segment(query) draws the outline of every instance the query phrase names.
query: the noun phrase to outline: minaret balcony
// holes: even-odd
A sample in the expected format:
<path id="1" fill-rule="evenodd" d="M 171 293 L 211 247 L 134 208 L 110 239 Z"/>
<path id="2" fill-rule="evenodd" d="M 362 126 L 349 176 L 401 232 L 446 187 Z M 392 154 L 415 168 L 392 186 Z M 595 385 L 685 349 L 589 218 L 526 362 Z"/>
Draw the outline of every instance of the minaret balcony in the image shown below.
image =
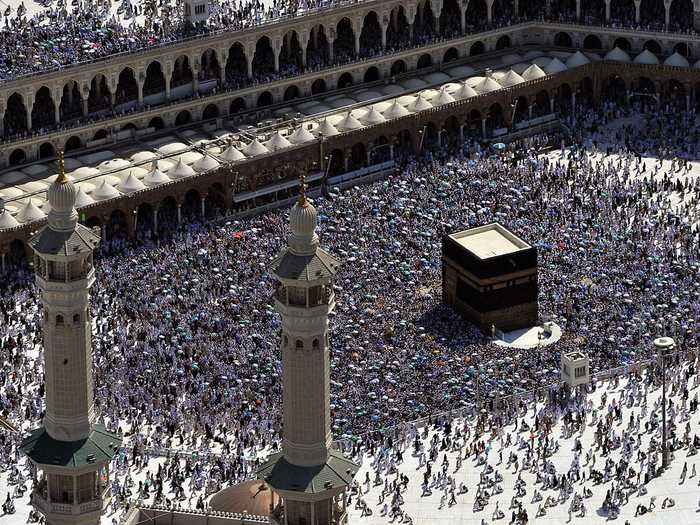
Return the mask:
<path id="1" fill-rule="evenodd" d="M 32 505 L 45 515 L 56 515 L 75 516 L 93 513 L 101 514 L 105 503 L 109 498 L 103 498 L 77 503 L 71 503 L 55 502 L 47 500 L 44 496 L 37 493 L 33 493 L 31 499 Z M 106 490 L 104 495 L 109 497 L 110 491 Z"/>

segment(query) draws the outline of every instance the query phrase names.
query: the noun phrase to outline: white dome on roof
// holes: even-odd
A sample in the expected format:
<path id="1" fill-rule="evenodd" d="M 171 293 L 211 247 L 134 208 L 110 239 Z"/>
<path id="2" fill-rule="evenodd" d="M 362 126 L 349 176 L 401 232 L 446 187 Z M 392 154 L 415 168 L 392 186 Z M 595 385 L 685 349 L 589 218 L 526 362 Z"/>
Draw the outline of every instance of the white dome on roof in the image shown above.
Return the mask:
<path id="1" fill-rule="evenodd" d="M 136 164 L 149 161 L 157 157 L 155 153 L 151 151 L 143 151 L 133 154 L 130 158 L 131 161 Z"/>
<path id="2" fill-rule="evenodd" d="M 348 112 L 344 118 L 335 126 L 340 131 L 349 131 L 361 128 L 362 124 Z"/>
<path id="3" fill-rule="evenodd" d="M 605 60 L 615 61 L 619 62 L 628 63 L 632 60 L 631 59 L 628 53 L 616 46 L 616 47 L 607 53 L 604 57 Z"/>
<path id="4" fill-rule="evenodd" d="M 442 105 L 454 102 L 455 98 L 447 92 L 445 88 L 443 87 L 435 98 L 432 99 L 432 105 Z"/>
<path id="5" fill-rule="evenodd" d="M 168 171 L 168 176 L 172 179 L 179 179 L 189 177 L 195 175 L 195 171 L 183 161 L 182 157 L 180 157 L 176 165 Z"/>
<path id="6" fill-rule="evenodd" d="M 6 210 L 0 210 L 0 230 L 13 228 L 19 226 L 19 222 L 10 214 L 10 212 Z"/>
<path id="7" fill-rule="evenodd" d="M 480 94 L 486 93 L 500 89 L 502 86 L 495 80 L 491 76 L 485 77 L 478 83 L 473 88 Z"/>
<path id="8" fill-rule="evenodd" d="M 108 172 L 120 169 L 128 168 L 131 164 L 130 162 L 124 159 L 117 158 L 104 161 L 98 165 L 99 172 Z"/>
<path id="9" fill-rule="evenodd" d="M 478 96 L 477 92 L 465 82 L 463 82 L 458 90 L 452 95 L 457 99 L 462 100 Z"/>
<path id="10" fill-rule="evenodd" d="M 235 148 L 232 141 L 227 148 L 222 152 L 221 157 L 224 161 L 229 162 L 233 162 L 241 160 L 245 158 L 245 155 Z"/>
<path id="11" fill-rule="evenodd" d="M 419 94 L 412 103 L 408 105 L 408 110 L 413 112 L 417 112 L 424 111 L 433 107 L 434 106 L 421 95 Z"/>
<path id="12" fill-rule="evenodd" d="M 511 70 L 502 77 L 498 82 L 504 87 L 511 87 L 526 81 L 517 73 L 511 69 Z"/>
<path id="13" fill-rule="evenodd" d="M 204 172 L 212 170 L 218 168 L 220 165 L 220 163 L 209 155 L 204 155 L 201 159 L 197 160 L 193 165 L 194 169 L 199 172 Z"/>
<path id="14" fill-rule="evenodd" d="M 143 180 L 143 183 L 147 186 L 155 186 L 166 183 L 171 181 L 170 177 L 169 177 L 159 169 L 158 162 L 155 158 L 152 163 L 152 168 L 146 175 Z"/>
<path id="15" fill-rule="evenodd" d="M 409 115 L 410 113 L 406 108 L 399 104 L 397 99 L 394 99 L 393 103 L 384 113 L 384 117 L 387 119 L 394 119 Z"/>
<path id="16" fill-rule="evenodd" d="M 361 120 L 362 123 L 368 126 L 373 125 L 379 124 L 385 122 L 386 122 L 386 118 L 380 113 L 372 106 L 369 111 L 365 114 Z"/>
<path id="17" fill-rule="evenodd" d="M 278 130 L 264 145 L 271 151 L 275 151 L 289 147 L 292 145 L 285 137 L 284 138 Z"/>
<path id="18" fill-rule="evenodd" d="M 246 145 L 243 149 L 243 153 L 248 156 L 254 156 L 269 153 L 269 150 L 263 145 L 259 142 L 256 137 L 253 141 Z"/>
<path id="19" fill-rule="evenodd" d="M 555 57 L 545 66 L 544 71 L 549 75 L 556 74 L 567 70 L 568 68 L 562 61 Z"/>
<path id="20" fill-rule="evenodd" d="M 653 65 L 659 64 L 659 61 L 655 54 L 645 48 L 640 54 L 635 57 L 634 62 L 638 64 Z"/>
<path id="21" fill-rule="evenodd" d="M 293 144 L 301 144 L 315 140 L 314 135 L 303 125 L 299 127 L 290 135 L 288 140 Z"/>
<path id="22" fill-rule="evenodd" d="M 315 130 L 320 136 L 321 134 L 325 137 L 337 135 L 339 133 L 335 126 L 330 123 L 326 117 L 319 125 L 319 127 Z"/>
<path id="23" fill-rule="evenodd" d="M 34 203 L 32 198 L 30 198 L 17 215 L 16 219 L 23 223 L 27 223 L 45 218 L 46 214 L 38 207 Z"/>
<path id="24" fill-rule="evenodd" d="M 107 181 L 106 179 L 103 179 L 100 185 L 92 192 L 92 196 L 94 200 L 99 201 L 114 198 L 119 196 L 119 192 L 111 185 Z"/>
<path id="25" fill-rule="evenodd" d="M 546 76 L 546 73 L 536 64 L 531 64 L 522 74 L 522 78 L 527 81 L 531 80 L 535 80 Z"/>
<path id="26" fill-rule="evenodd" d="M 684 57 L 677 52 L 675 52 L 664 61 L 664 65 L 678 67 L 686 67 L 684 68 L 690 67 L 689 61 Z"/>
<path id="27" fill-rule="evenodd" d="M 575 53 L 566 60 L 566 64 L 568 68 L 573 68 L 585 65 L 590 63 L 590 59 L 580 51 L 578 51 Z"/>
<path id="28" fill-rule="evenodd" d="M 130 172 L 122 182 L 118 186 L 119 191 L 125 194 L 131 193 L 145 189 L 146 186 L 132 173 Z"/>
<path id="29" fill-rule="evenodd" d="M 80 208 L 86 206 L 95 202 L 95 200 L 86 193 L 79 187 L 76 194 L 75 205 L 76 208 Z"/>

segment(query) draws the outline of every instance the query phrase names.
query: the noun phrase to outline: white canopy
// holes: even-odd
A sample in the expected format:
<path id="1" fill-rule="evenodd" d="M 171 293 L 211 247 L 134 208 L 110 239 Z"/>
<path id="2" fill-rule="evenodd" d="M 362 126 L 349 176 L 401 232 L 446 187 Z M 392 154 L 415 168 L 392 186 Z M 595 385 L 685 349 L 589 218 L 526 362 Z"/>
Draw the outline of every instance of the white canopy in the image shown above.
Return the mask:
<path id="1" fill-rule="evenodd" d="M 335 126 L 340 131 L 349 131 L 361 128 L 362 124 L 348 112 L 344 118 Z"/>
<path id="2" fill-rule="evenodd" d="M 462 100 L 478 96 L 477 92 L 465 82 L 462 82 L 460 88 L 454 93 L 454 97 L 458 99 Z"/>
<path id="3" fill-rule="evenodd" d="M 619 62 L 628 63 L 631 61 L 629 54 L 623 50 L 616 46 L 616 47 L 607 53 L 604 57 L 605 60 L 615 61 Z"/>
<path id="4" fill-rule="evenodd" d="M 511 87 L 526 81 L 517 73 L 511 69 L 500 79 L 499 83 L 504 87 Z"/>
<path id="5" fill-rule="evenodd" d="M 203 157 L 198 160 L 193 164 L 193 168 L 198 172 L 206 172 L 215 169 L 220 166 L 220 163 L 212 157 L 208 155 L 204 155 Z"/>
<path id="6" fill-rule="evenodd" d="M 243 149 L 243 153 L 248 156 L 254 156 L 269 153 L 269 150 L 259 142 L 256 137 L 253 141 L 246 145 Z"/>
<path id="7" fill-rule="evenodd" d="M 455 101 L 455 98 L 447 92 L 444 86 L 440 91 L 438 95 L 432 100 L 432 105 L 442 105 L 450 103 Z"/>
<path id="8" fill-rule="evenodd" d="M 537 64 L 532 64 L 523 72 L 522 77 L 526 81 L 538 79 L 547 75 Z"/>
<path id="9" fill-rule="evenodd" d="M 566 60 L 567 67 L 572 68 L 578 67 L 590 63 L 590 60 L 580 51 L 578 51 L 575 53 Z"/>
<path id="10" fill-rule="evenodd" d="M 92 193 L 93 200 L 99 201 L 114 198 L 119 196 L 119 192 L 111 185 L 106 181 L 108 180 L 104 179 Z"/>
<path id="11" fill-rule="evenodd" d="M 154 160 L 152 164 L 152 168 L 143 179 L 143 183 L 147 186 L 154 186 L 166 183 L 171 181 L 170 177 L 169 177 L 159 169 L 157 160 Z"/>
<path id="12" fill-rule="evenodd" d="M 398 99 L 394 99 L 393 103 L 384 113 L 384 117 L 387 119 L 394 119 L 402 117 L 411 114 L 408 110 L 398 103 Z"/>
<path id="13" fill-rule="evenodd" d="M 677 52 L 675 52 L 664 61 L 664 65 L 678 67 L 686 67 L 684 68 L 690 67 L 689 61 L 684 57 Z"/>
<path id="14" fill-rule="evenodd" d="M 488 76 L 483 78 L 480 82 L 475 85 L 474 88 L 479 94 L 486 93 L 500 89 L 502 86 L 495 80 L 492 77 Z"/>
<path id="15" fill-rule="evenodd" d="M 330 123 L 326 117 L 320 124 L 316 131 L 319 135 L 321 134 L 325 137 L 337 135 L 339 133 L 335 126 Z"/>
<path id="16" fill-rule="evenodd" d="M 125 159 L 119 158 L 116 158 L 104 161 L 98 165 L 99 171 L 103 173 L 126 168 L 130 167 L 131 163 Z"/>
<path id="17" fill-rule="evenodd" d="M 168 176 L 172 179 L 179 179 L 195 175 L 195 171 L 183 161 L 182 156 L 178 161 L 176 165 L 168 171 Z"/>
<path id="18" fill-rule="evenodd" d="M 556 74 L 567 70 L 568 68 L 562 61 L 555 57 L 545 66 L 544 71 L 549 75 Z"/>
<path id="19" fill-rule="evenodd" d="M 659 64 L 658 58 L 652 52 L 646 49 L 634 58 L 634 63 L 640 64 L 653 65 Z"/>
<path id="20" fill-rule="evenodd" d="M 369 111 L 365 114 L 361 120 L 362 124 L 369 126 L 379 124 L 385 122 L 387 119 L 372 106 Z"/>
<path id="21" fill-rule="evenodd" d="M 245 157 L 240 151 L 233 146 L 233 143 L 230 143 L 228 147 L 221 155 L 221 158 L 225 161 L 229 162 L 233 162 L 244 159 Z"/>
<path id="22" fill-rule="evenodd" d="M 268 150 L 275 151 L 286 148 L 291 146 L 291 143 L 277 131 L 265 144 Z"/>
<path id="23" fill-rule="evenodd" d="M 0 230 L 13 228 L 19 226 L 19 222 L 6 210 L 0 212 Z"/>
<path id="24" fill-rule="evenodd" d="M 75 207 L 80 208 L 86 206 L 95 202 L 95 200 L 86 193 L 79 186 L 76 194 Z"/>
<path id="25" fill-rule="evenodd" d="M 289 141 L 293 144 L 302 144 L 308 142 L 313 141 L 315 138 L 311 132 L 304 126 L 297 128 L 291 136 L 290 134 Z"/>
<path id="26" fill-rule="evenodd" d="M 415 99 L 408 107 L 409 111 L 416 112 L 424 111 L 433 107 L 433 105 L 429 102 L 421 95 L 419 94 Z"/>

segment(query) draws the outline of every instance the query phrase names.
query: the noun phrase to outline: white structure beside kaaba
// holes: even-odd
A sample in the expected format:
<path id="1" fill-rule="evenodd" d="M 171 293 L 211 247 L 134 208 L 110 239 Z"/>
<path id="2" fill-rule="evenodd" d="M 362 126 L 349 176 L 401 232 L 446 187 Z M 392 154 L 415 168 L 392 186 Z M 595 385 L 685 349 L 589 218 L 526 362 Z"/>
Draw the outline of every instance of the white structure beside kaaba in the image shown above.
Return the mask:
<path id="1" fill-rule="evenodd" d="M 489 334 L 493 328 L 503 332 L 535 326 L 538 321 L 538 259 L 536 249 L 499 224 L 494 223 L 443 236 L 442 243 L 443 300 L 465 318 Z"/>

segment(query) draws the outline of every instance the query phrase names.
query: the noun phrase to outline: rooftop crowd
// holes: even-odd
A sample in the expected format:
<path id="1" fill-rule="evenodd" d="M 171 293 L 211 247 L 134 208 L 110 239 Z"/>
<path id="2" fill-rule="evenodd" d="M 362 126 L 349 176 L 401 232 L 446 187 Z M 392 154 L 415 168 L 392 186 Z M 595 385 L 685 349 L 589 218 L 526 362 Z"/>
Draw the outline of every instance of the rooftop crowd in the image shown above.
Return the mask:
<path id="1" fill-rule="evenodd" d="M 109 0 L 94 3 L 87 0 L 74 0 L 69 6 L 65 0 L 44 0 L 28 8 L 22 3 L 14 8 L 10 6 L 3 8 L 4 27 L 0 28 L 0 81 L 76 65 L 120 53 L 127 53 L 173 43 L 187 38 L 219 31 L 238 30 L 274 21 L 286 16 L 301 15 L 315 9 L 332 8 L 345 0 L 301 0 L 292 6 L 281 0 L 215 0 L 211 4 L 209 21 L 194 26 L 183 19 L 182 7 L 171 2 L 139 1 L 120 0 L 118 7 Z M 512 0 L 495 0 L 492 21 L 488 23 L 485 2 L 477 3 L 467 11 L 465 30 L 479 31 L 532 19 L 547 19 L 570 22 L 575 20 L 575 2 L 571 0 L 554 0 L 548 13 L 543 2 L 521 2 L 520 13 L 514 13 Z M 643 8 L 641 22 L 636 24 L 634 3 L 630 0 L 612 3 L 610 26 L 662 30 L 665 14 L 663 0 L 652 0 Z M 412 42 L 393 42 L 389 36 L 389 49 L 400 49 L 409 45 L 418 45 L 457 34 L 461 29 L 459 20 L 445 7 L 447 20 L 441 22 L 432 15 L 425 17 L 435 21 L 420 28 L 417 22 Z M 692 17 L 686 14 L 688 0 L 673 0 L 670 30 L 692 32 Z M 582 15 L 584 22 L 598 25 L 605 22 L 605 9 L 603 0 L 583 4 Z M 343 36 L 339 30 L 335 63 L 342 63 L 351 59 L 354 52 L 344 51 Z M 363 47 L 360 56 L 373 56 L 384 51 L 376 39 Z M 239 72 L 232 71 L 227 78 L 231 85 L 237 85 L 239 76 L 247 74 L 244 66 Z M 312 53 L 307 68 L 320 67 L 319 58 Z M 254 81 L 270 80 L 270 75 L 259 74 Z M 407 28 L 400 28 L 404 36 L 408 33 Z M 287 75 L 288 70 L 274 75 Z M 354 44 L 348 41 L 351 50 Z"/>
<path id="2" fill-rule="evenodd" d="M 447 409 L 526 391 L 557 381 L 560 352 L 582 350 L 591 356 L 594 373 L 649 357 L 655 336 L 673 335 L 681 350 L 696 349 L 700 318 L 700 284 L 697 279 L 699 238 L 697 210 L 700 184 L 687 160 L 697 158 L 700 129 L 694 115 L 669 107 L 640 116 L 639 107 L 623 110 L 610 104 L 598 111 L 582 110 L 568 124 L 578 131 L 566 150 L 559 132 L 520 141 L 509 153 L 497 157 L 477 142 L 402 159 L 399 170 L 386 180 L 319 197 L 321 244 L 345 263 L 336 280 L 337 309 L 331 320 L 331 396 L 334 436 L 350 438 Z M 184 471 L 201 486 L 214 468 L 216 481 L 246 478 L 261 449 L 279 442 L 281 398 L 279 343 L 280 320 L 271 303 L 274 281 L 268 272 L 271 260 L 287 241 L 287 209 L 256 217 L 207 224 L 189 223 L 168 242 L 131 243 L 121 239 L 106 240 L 96 266 L 97 279 L 92 294 L 96 410 L 109 428 L 122 431 L 127 439 L 115 492 L 128 499 L 125 479 L 161 449 L 197 450 L 199 460 L 170 459 L 169 473 Z M 558 323 L 565 333 L 559 342 L 543 348 L 503 350 L 441 303 L 440 241 L 443 234 L 494 221 L 500 222 L 539 249 L 540 316 Z M 0 415 L 22 430 L 38 425 L 43 410 L 41 308 L 32 270 L 25 267 L 3 277 L 0 301 Z M 0 433 L 0 465 L 13 465 L 18 459 L 18 434 Z M 202 458 L 211 452 L 224 453 L 209 461 Z M 546 155 L 539 149 L 554 146 Z"/>

